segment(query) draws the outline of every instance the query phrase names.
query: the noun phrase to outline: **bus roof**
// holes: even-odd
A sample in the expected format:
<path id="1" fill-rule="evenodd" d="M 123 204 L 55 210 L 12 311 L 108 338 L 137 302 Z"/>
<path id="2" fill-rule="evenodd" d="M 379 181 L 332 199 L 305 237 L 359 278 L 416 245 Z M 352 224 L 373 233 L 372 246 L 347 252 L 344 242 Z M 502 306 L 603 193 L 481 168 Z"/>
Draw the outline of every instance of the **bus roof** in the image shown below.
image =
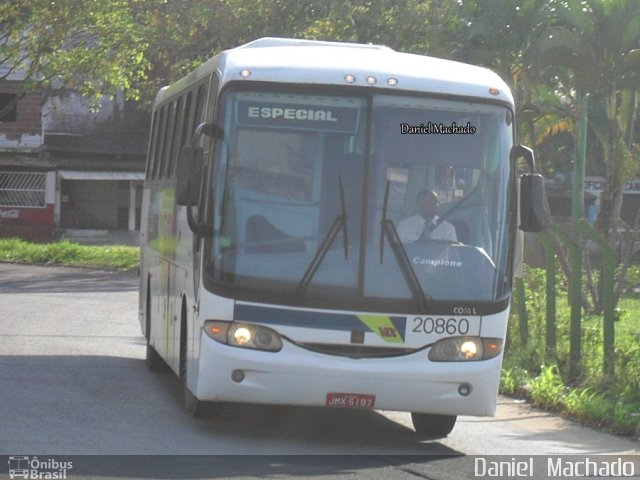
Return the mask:
<path id="1" fill-rule="evenodd" d="M 185 77 L 169 87 L 165 87 L 159 92 L 156 102 L 160 102 L 216 70 L 220 77 L 220 87 L 231 81 L 347 86 L 356 86 L 391 90 L 410 91 L 498 100 L 513 105 L 513 99 L 509 88 L 497 74 L 485 68 L 438 58 L 397 52 L 386 46 L 266 37 L 226 51 L 210 59 Z M 346 80 L 349 74 L 355 79 L 351 84 Z M 242 71 L 251 73 L 247 76 L 240 75 Z"/>

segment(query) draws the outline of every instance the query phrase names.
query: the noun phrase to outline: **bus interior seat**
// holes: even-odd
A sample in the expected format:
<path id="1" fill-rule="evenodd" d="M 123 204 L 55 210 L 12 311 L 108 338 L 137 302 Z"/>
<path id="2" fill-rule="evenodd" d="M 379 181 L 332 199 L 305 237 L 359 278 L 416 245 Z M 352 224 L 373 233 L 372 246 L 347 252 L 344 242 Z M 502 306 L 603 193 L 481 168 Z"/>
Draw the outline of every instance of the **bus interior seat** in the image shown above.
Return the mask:
<path id="1" fill-rule="evenodd" d="M 247 244 L 245 248 L 247 253 L 259 253 L 263 254 L 274 253 L 291 253 L 306 252 L 306 247 L 303 241 L 298 240 L 277 228 L 261 215 L 252 215 L 247 221 L 245 231 L 245 241 Z"/>

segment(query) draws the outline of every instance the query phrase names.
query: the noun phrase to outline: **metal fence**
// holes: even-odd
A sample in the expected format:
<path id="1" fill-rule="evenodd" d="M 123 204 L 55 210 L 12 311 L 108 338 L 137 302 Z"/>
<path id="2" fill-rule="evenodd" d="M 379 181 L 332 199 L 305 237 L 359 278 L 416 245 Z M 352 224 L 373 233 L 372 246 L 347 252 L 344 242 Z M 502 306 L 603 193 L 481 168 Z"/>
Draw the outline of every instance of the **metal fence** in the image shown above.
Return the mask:
<path id="1" fill-rule="evenodd" d="M 45 194 L 46 186 L 46 173 L 22 172 L 0 172 L 0 207 L 24 207 L 37 208 L 46 206 Z"/>

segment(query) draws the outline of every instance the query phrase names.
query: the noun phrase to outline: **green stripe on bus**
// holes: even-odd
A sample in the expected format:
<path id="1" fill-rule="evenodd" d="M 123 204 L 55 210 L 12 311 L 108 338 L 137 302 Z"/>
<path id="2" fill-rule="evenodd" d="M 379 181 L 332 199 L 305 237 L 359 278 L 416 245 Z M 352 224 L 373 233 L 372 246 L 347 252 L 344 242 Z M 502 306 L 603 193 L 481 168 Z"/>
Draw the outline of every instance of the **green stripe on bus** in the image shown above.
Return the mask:
<path id="1" fill-rule="evenodd" d="M 367 327 L 386 342 L 389 343 L 403 343 L 403 339 L 389 316 L 370 315 L 357 315 L 358 319 L 364 323 Z"/>

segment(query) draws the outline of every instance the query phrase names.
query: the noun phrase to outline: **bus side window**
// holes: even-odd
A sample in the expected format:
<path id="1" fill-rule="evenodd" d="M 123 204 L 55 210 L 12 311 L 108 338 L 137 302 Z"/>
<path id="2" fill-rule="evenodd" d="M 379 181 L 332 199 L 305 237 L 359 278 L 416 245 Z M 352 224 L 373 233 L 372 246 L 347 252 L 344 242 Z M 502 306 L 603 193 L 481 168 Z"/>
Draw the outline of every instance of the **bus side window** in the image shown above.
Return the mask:
<path id="1" fill-rule="evenodd" d="M 159 176 L 160 168 L 161 161 L 163 157 L 164 145 L 164 139 L 166 131 L 167 119 L 166 111 L 166 107 L 163 106 L 160 110 L 159 132 L 156 143 L 156 147 L 155 154 L 153 160 L 153 167 L 152 178 L 156 180 Z"/>
<path id="2" fill-rule="evenodd" d="M 192 124 L 191 117 L 192 102 L 191 101 L 192 93 L 188 92 L 184 98 L 183 115 L 182 114 L 181 130 L 179 142 L 179 151 L 182 146 L 189 144 L 191 139 L 190 136 L 191 132 L 190 128 L 190 124 Z"/>
<path id="3" fill-rule="evenodd" d="M 155 161 L 155 156 L 157 148 L 158 135 L 159 123 L 159 113 L 156 109 L 153 116 L 153 121 L 147 161 L 145 179 L 150 180 L 152 176 L 152 173 Z"/>
<path id="4" fill-rule="evenodd" d="M 196 105 L 193 99 L 193 93 L 194 92 L 190 91 L 187 96 L 188 112 L 186 108 L 185 110 L 186 120 L 184 128 L 184 144 L 190 144 L 195 128 L 194 124 L 195 122 L 195 117 Z"/>
<path id="5" fill-rule="evenodd" d="M 197 90 L 196 105 L 195 120 L 194 129 L 203 121 L 204 97 L 204 91 L 205 85 L 200 85 Z"/>
<path id="6" fill-rule="evenodd" d="M 168 175 L 171 179 L 175 176 L 178 158 L 181 146 L 181 139 L 184 121 L 184 97 L 180 97 L 177 104 L 175 117 L 176 117 L 174 126 L 173 141 L 168 170 Z"/>
<path id="7" fill-rule="evenodd" d="M 168 124 L 166 132 L 162 160 L 162 168 L 160 174 L 162 178 L 166 178 L 169 170 L 169 163 L 171 159 L 173 138 L 174 136 L 176 113 L 176 104 L 175 100 L 170 103 L 167 110 L 168 116 Z"/>

